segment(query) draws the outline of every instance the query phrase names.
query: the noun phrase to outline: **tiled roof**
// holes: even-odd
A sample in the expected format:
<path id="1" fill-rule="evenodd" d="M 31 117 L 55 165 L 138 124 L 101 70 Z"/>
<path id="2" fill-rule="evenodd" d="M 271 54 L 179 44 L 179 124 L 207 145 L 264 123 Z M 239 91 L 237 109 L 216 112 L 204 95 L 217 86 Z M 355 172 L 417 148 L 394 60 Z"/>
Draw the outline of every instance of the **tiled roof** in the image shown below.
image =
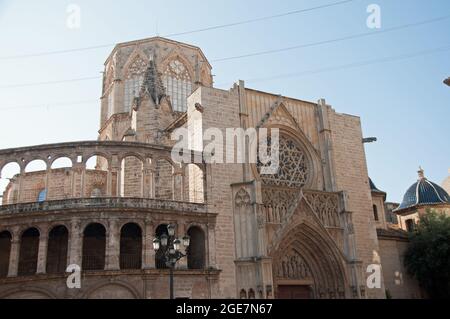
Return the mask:
<path id="1" fill-rule="evenodd" d="M 444 189 L 438 185 L 430 181 L 423 176 L 423 172 L 422 169 L 419 173 L 419 177 L 418 181 L 409 187 L 405 194 L 402 202 L 398 208 L 394 211 L 397 212 L 416 206 L 423 205 L 433 205 L 450 204 L 450 197 Z"/>

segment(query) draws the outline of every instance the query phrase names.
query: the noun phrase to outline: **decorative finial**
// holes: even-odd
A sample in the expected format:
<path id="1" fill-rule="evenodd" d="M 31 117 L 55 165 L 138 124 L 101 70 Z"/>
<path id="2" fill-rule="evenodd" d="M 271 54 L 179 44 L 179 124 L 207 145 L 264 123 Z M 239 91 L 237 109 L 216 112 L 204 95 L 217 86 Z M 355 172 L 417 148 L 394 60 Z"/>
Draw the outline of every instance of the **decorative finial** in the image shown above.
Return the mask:
<path id="1" fill-rule="evenodd" d="M 419 166 L 418 175 L 420 180 L 421 180 L 425 178 L 424 173 L 424 171 L 421 166 Z"/>

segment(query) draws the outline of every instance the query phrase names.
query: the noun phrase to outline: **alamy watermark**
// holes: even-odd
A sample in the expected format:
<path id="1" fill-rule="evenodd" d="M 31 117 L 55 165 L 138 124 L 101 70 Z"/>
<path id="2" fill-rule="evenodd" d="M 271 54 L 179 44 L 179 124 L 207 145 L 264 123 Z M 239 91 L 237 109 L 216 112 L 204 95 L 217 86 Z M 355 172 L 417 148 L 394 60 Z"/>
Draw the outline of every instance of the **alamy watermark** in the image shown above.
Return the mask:
<path id="1" fill-rule="evenodd" d="M 66 281 L 66 284 L 69 289 L 81 289 L 81 267 L 76 264 L 72 264 L 67 267 L 66 272 L 66 273 L 70 273 Z"/>
<path id="2" fill-rule="evenodd" d="M 81 27 L 81 8 L 79 5 L 75 4 L 69 4 L 66 9 L 67 16 L 66 19 L 66 26 L 67 28 L 73 30 L 82 28 Z"/>
<path id="3" fill-rule="evenodd" d="M 207 128 L 202 135 L 198 130 L 194 130 L 187 128 L 178 128 L 171 134 L 171 139 L 177 141 L 172 149 L 171 156 L 173 161 L 179 163 L 198 163 L 221 164 L 225 163 L 229 164 L 238 163 L 261 164 L 260 174 L 265 175 L 277 173 L 279 166 L 279 129 L 275 128 L 270 130 L 270 136 L 267 128 L 249 128 L 245 130 L 241 128 L 225 128 L 225 137 L 223 130 L 216 128 Z M 191 150 L 195 151 L 193 157 Z"/>
<path id="4" fill-rule="evenodd" d="M 380 29 L 381 27 L 381 7 L 377 4 L 370 4 L 367 8 L 367 13 L 369 13 L 369 16 L 367 17 L 366 24 L 369 29 Z"/>

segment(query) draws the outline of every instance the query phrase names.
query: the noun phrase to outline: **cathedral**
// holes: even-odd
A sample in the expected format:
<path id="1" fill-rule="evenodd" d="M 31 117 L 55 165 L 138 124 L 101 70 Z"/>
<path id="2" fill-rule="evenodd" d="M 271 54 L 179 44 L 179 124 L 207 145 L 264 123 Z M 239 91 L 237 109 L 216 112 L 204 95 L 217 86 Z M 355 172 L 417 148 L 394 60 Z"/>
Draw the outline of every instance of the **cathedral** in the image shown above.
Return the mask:
<path id="1" fill-rule="evenodd" d="M 386 195 L 369 179 L 360 118 L 338 112 L 323 99 L 311 102 L 245 87 L 245 81 L 239 81 L 226 91 L 213 86 L 212 67 L 199 47 L 163 38 L 155 37 L 116 45 L 106 61 L 103 79 L 98 137 L 96 141 L 70 142 L 0 150 L 0 172 L 8 167 L 18 169 L 5 189 L 0 210 L 0 298 L 123 298 L 146 299 L 168 298 L 172 273 L 174 298 L 316 299 L 417 298 L 422 297 L 417 283 L 407 276 L 400 259 L 409 241 L 401 227 L 395 227 L 397 210 L 405 214 L 404 208 L 386 202 Z M 173 161 L 172 150 L 176 142 L 171 136 L 180 128 L 192 128 L 193 119 L 200 119 L 192 131 L 201 133 L 211 128 L 224 132 L 229 128 L 279 130 L 279 169 L 275 174 L 264 175 L 260 163 L 211 163 L 205 159 L 191 163 Z M 189 243 L 179 248 L 183 256 L 172 271 L 164 261 L 164 251 L 156 248 L 169 236 L 187 239 Z M 68 285 L 69 269 L 81 269 L 80 286 Z M 441 192 L 442 205 L 449 205 L 450 199 Z M 200 152 L 193 147 L 188 155 L 194 157 Z M 41 163 L 41 170 L 32 170 L 33 163 Z"/>

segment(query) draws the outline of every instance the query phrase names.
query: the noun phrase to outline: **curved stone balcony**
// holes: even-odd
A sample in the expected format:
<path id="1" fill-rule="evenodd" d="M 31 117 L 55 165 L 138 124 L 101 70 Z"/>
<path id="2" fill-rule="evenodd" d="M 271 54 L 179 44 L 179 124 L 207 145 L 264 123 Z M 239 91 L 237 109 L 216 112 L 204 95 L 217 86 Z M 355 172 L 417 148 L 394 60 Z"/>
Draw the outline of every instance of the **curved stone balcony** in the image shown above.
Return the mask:
<path id="1" fill-rule="evenodd" d="M 87 211 L 91 212 L 96 211 L 119 211 L 123 212 L 128 211 L 138 211 L 187 213 L 196 213 L 207 214 L 207 204 L 175 201 L 154 199 L 138 198 L 83 198 L 38 202 L 13 204 L 0 206 L 0 216 L 13 215 L 15 216 L 23 214 L 37 213 L 57 211 L 73 211 L 82 212 Z"/>
<path id="2" fill-rule="evenodd" d="M 19 170 L 10 180 L 6 188 L 0 210 L 0 280 L 6 284 L 31 278 L 61 278 L 69 265 L 79 265 L 82 270 L 103 277 L 116 272 L 126 276 L 130 275 L 145 276 L 164 273 L 164 266 L 152 247 L 153 238 L 166 230 L 169 223 L 176 226 L 177 236 L 190 235 L 196 256 L 188 256 L 179 266 L 179 271 L 188 272 L 203 277 L 208 276 L 215 267 L 215 234 L 216 212 L 208 212 L 206 196 L 207 165 L 176 163 L 171 159 L 171 148 L 134 142 L 88 141 L 84 142 L 65 143 L 0 150 L 0 172 L 13 162 Z M 27 171 L 28 165 L 37 160 L 43 162 L 43 169 L 31 172 Z M 52 165 L 61 158 L 68 158 L 69 166 L 55 169 Z M 95 155 L 95 169 L 87 169 L 87 161 Z M 198 155 L 192 152 L 191 157 Z"/>
<path id="3" fill-rule="evenodd" d="M 17 168 L 16 173 L 11 179 L 3 195 L 3 204 L 10 204 L 52 200 L 64 200 L 72 198 L 101 197 L 120 197 L 147 198 L 191 202 L 205 202 L 206 196 L 207 164 L 201 163 L 197 164 L 177 163 L 171 159 L 171 147 L 132 142 L 100 141 L 84 141 L 80 142 L 62 143 L 0 150 L 0 173 L 5 167 L 13 165 Z M 54 168 L 53 165 L 62 159 L 66 160 L 67 165 L 62 168 Z M 87 169 L 87 162 L 95 157 L 96 162 L 95 169 Z M 36 171 L 31 172 L 27 169 L 33 164 L 40 163 L 41 167 Z M 198 158 L 198 154 L 191 152 L 191 159 Z"/>

